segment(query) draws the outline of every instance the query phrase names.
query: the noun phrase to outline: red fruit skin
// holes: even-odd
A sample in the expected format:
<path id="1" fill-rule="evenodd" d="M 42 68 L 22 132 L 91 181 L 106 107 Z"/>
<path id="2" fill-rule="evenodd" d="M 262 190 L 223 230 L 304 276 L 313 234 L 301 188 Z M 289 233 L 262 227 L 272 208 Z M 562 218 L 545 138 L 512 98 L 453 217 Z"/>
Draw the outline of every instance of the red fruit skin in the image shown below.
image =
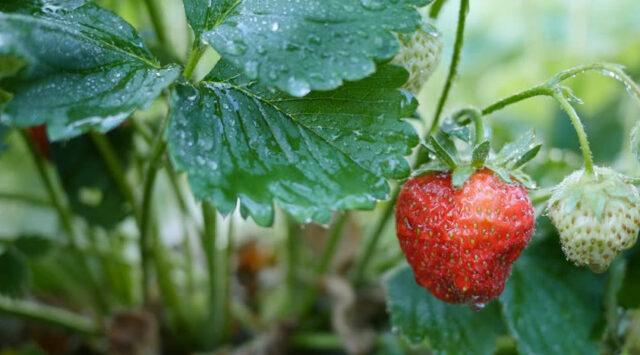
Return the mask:
<path id="1" fill-rule="evenodd" d="M 511 270 L 511 266 L 531 239 L 535 226 L 534 210 L 525 188 L 517 184 L 508 184 L 486 169 L 477 172 L 458 189 L 452 187 L 450 173 L 435 173 L 413 178 L 407 181 L 400 192 L 396 208 L 396 229 L 401 248 L 413 270 L 417 283 L 429 290 L 434 296 L 448 303 L 461 303 L 479 306 L 499 296 L 502 292 Z"/>
<path id="2" fill-rule="evenodd" d="M 46 132 L 46 125 L 39 125 L 41 126 L 36 126 L 28 129 L 28 133 L 32 144 L 34 145 L 41 156 L 47 159 L 50 159 L 50 148 L 49 143 Z"/>

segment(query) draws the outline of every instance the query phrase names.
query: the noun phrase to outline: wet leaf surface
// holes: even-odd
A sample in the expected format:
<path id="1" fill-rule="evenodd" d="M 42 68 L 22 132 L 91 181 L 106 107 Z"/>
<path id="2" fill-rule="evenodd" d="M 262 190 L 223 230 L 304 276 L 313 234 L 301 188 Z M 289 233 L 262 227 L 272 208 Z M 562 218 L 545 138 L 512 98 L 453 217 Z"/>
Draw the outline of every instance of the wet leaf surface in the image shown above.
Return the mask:
<path id="1" fill-rule="evenodd" d="M 135 110 L 149 104 L 165 88 L 179 76 L 180 70 L 175 66 L 161 68 L 132 27 L 113 13 L 85 1 L 67 1 L 5 0 L 0 5 L 0 56 L 13 56 L 25 61 L 25 66 L 14 75 L 0 80 L 0 87 L 13 95 L 1 116 L 3 122 L 21 127 L 27 127 L 47 123 L 49 137 L 53 140 L 69 138 L 92 129 L 107 131 L 117 126 Z"/>
<path id="2" fill-rule="evenodd" d="M 335 210 L 372 208 L 377 200 L 385 199 L 390 190 L 384 178 L 401 178 L 409 175 L 409 167 L 404 158 L 419 141 L 410 124 L 401 120 L 415 111 L 416 102 L 408 93 L 395 89 L 404 83 L 408 74 L 401 67 L 383 66 L 375 76 L 331 92 L 315 93 L 304 98 L 296 98 L 281 92 L 273 91 L 243 76 L 228 62 L 221 62 L 199 86 L 179 85 L 173 93 L 171 121 L 168 133 L 170 155 L 178 168 L 188 173 L 192 189 L 198 198 L 210 200 L 223 213 L 230 213 L 239 199 L 243 216 L 251 215 L 259 224 L 270 225 L 273 218 L 273 201 L 300 221 L 328 222 Z"/>

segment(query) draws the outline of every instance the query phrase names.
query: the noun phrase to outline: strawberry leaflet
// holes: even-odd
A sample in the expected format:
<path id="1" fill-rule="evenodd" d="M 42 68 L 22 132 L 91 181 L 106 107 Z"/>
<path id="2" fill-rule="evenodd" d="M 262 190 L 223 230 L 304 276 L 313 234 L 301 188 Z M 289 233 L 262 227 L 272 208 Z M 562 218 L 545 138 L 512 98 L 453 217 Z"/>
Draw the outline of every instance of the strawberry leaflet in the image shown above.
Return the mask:
<path id="1" fill-rule="evenodd" d="M 374 208 L 376 201 L 388 198 L 389 188 L 385 178 L 403 178 L 409 174 L 409 166 L 404 158 L 419 141 L 410 124 L 401 120 L 414 112 L 417 104 L 410 94 L 396 89 L 407 80 L 406 70 L 392 66 L 384 66 L 371 78 L 349 84 L 332 92 L 310 94 L 304 98 L 297 98 L 268 88 L 243 76 L 229 62 L 221 61 L 206 79 L 196 87 L 186 84 L 177 86 L 172 96 L 172 110 L 168 136 L 170 154 L 177 167 L 187 172 L 194 193 L 198 198 L 209 200 L 224 214 L 231 212 L 239 200 L 243 216 L 251 215 L 258 224 L 267 225 L 273 222 L 274 202 L 300 221 L 328 222 L 335 210 Z"/>
<path id="2" fill-rule="evenodd" d="M 4 78 L 0 75 L 0 97 L 3 91 L 13 96 L 5 107 L 1 117 L 3 122 L 20 127 L 29 127 L 46 123 L 50 138 L 57 140 L 75 136 L 92 129 L 107 131 L 117 126 L 134 111 L 149 104 L 179 76 L 180 69 L 176 66 L 161 68 L 132 27 L 113 13 L 85 1 L 67 1 L 5 0 L 0 5 L 0 58 L 16 58 L 24 64 L 19 70 Z"/>
<path id="3" fill-rule="evenodd" d="M 354 81 L 370 75 L 376 70 L 376 63 L 391 59 L 398 52 L 399 44 L 395 33 L 411 33 L 419 27 L 421 20 L 415 6 L 426 6 L 430 0 L 404 0 L 390 1 L 368 0 L 221 0 L 204 1 L 199 0 L 185 0 L 185 8 L 190 24 L 198 36 L 202 32 L 202 39 L 213 47 L 225 58 L 242 70 L 248 78 L 260 80 L 263 84 L 273 86 L 294 96 L 304 96 L 312 90 L 330 90 L 339 87 L 345 80 Z"/>

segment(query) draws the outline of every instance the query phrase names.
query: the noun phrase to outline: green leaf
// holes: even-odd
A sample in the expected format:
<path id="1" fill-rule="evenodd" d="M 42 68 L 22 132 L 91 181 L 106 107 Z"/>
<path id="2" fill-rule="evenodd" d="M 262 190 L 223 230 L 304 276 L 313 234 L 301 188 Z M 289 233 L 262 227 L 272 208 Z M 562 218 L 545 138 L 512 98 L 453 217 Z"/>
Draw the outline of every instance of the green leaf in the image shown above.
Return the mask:
<path id="1" fill-rule="evenodd" d="M 456 169 L 459 163 L 456 158 L 456 151 L 451 149 L 455 149 L 455 145 L 449 143 L 449 141 L 442 136 L 436 138 L 436 136 L 429 136 L 429 150 L 433 152 L 440 161 L 446 165 L 452 170 Z"/>
<path id="2" fill-rule="evenodd" d="M 13 246 L 21 253 L 27 257 L 32 258 L 36 258 L 41 257 L 45 255 L 50 251 L 51 251 L 54 245 L 51 239 L 36 235 L 27 235 L 18 237 L 13 243 Z"/>
<path id="3" fill-rule="evenodd" d="M 525 173 L 521 170 L 515 170 L 510 172 L 512 178 L 516 180 L 528 189 L 533 189 L 537 188 L 537 184 L 536 183 L 529 175 Z"/>
<path id="4" fill-rule="evenodd" d="M 8 148 L 8 146 L 6 142 L 6 138 L 10 130 L 7 126 L 0 123 L 0 154 Z"/>
<path id="5" fill-rule="evenodd" d="M 183 0 L 187 19 L 196 36 L 196 40 L 199 41 L 201 36 L 204 31 L 211 29 L 215 26 L 217 22 L 224 18 L 225 13 L 234 8 L 239 2 L 238 0 Z"/>
<path id="6" fill-rule="evenodd" d="M 244 213 L 248 213 L 261 225 L 270 225 L 273 218 L 273 201 L 301 221 L 328 222 L 334 210 L 372 208 L 377 200 L 388 198 L 389 188 L 385 178 L 404 178 L 410 173 L 409 166 L 404 158 L 419 141 L 411 125 L 399 119 L 411 115 L 417 103 L 410 95 L 396 89 L 406 80 L 407 74 L 401 67 L 383 66 L 374 76 L 359 82 L 350 83 L 332 92 L 314 93 L 304 98 L 296 98 L 267 88 L 242 76 L 229 62 L 221 61 L 214 70 L 199 86 L 180 85 L 173 91 L 171 120 L 168 132 L 169 151 L 176 166 L 188 173 L 192 189 L 198 198 L 209 200 L 224 214 L 231 212 L 239 199 Z"/>
<path id="7" fill-rule="evenodd" d="M 455 137 L 467 143 L 471 142 L 472 136 L 471 130 L 470 130 L 468 125 L 462 125 L 451 119 L 446 119 L 442 124 L 440 128 L 443 132 L 450 136 Z"/>
<path id="8" fill-rule="evenodd" d="M 412 176 L 418 176 L 434 172 L 448 172 L 449 168 L 440 161 L 438 160 L 433 160 L 421 165 L 412 172 Z"/>
<path id="9" fill-rule="evenodd" d="M 516 162 L 512 164 L 511 169 L 517 169 L 521 167 L 527 163 L 534 158 L 539 152 L 542 146 L 542 144 L 538 144 L 533 146 L 530 150 L 526 151 Z"/>
<path id="10" fill-rule="evenodd" d="M 388 274 L 385 280 L 387 292 L 387 307 L 390 313 L 392 326 L 415 343 L 427 340 L 436 354 L 493 354 L 496 343 L 496 338 L 501 334 L 504 328 L 497 303 L 493 302 L 480 311 L 473 311 L 468 306 L 460 305 L 450 305 L 435 298 L 416 283 L 411 269 L 406 265 Z"/>
<path id="11" fill-rule="evenodd" d="M 494 160 L 497 164 L 507 168 L 514 169 L 521 166 L 534 157 L 540 149 L 541 144 L 537 138 L 534 131 L 532 129 L 512 142 L 505 144 Z M 515 165 L 519 165 L 514 168 Z"/>
<path id="12" fill-rule="evenodd" d="M 25 289 L 29 279 L 29 271 L 24 256 L 14 248 L 9 247 L 0 254 L 0 294 L 4 294 L 14 296 L 21 294 Z"/>
<path id="13" fill-rule="evenodd" d="M 11 55 L 0 55 L 0 79 L 13 76 L 17 74 L 19 70 L 23 68 L 27 64 L 24 60 L 18 57 Z"/>
<path id="14" fill-rule="evenodd" d="M 486 167 L 492 171 L 505 182 L 510 183 L 512 182 L 511 175 L 511 173 L 504 169 L 504 168 L 490 164 L 487 164 Z"/>
<path id="15" fill-rule="evenodd" d="M 474 148 L 472 155 L 472 165 L 475 167 L 482 167 L 486 160 L 489 155 L 491 148 L 490 141 L 485 141 L 480 144 Z"/>
<path id="16" fill-rule="evenodd" d="M 631 132 L 631 149 L 637 160 L 640 161 L 640 122 L 639 121 L 634 127 Z"/>
<path id="17" fill-rule="evenodd" d="M 618 295 L 618 302 L 620 306 L 629 309 L 640 308 L 640 244 L 637 244 L 635 248 L 630 251 L 628 257 L 627 269 L 622 287 Z"/>
<path id="18" fill-rule="evenodd" d="M 604 277 L 573 266 L 564 259 L 556 238 L 550 238 L 547 241 L 533 245 L 526 250 L 514 266 L 511 277 L 502 296 L 503 313 L 511 333 L 516 338 L 520 354 L 599 354 L 599 334 L 594 334 L 603 311 L 603 299 Z M 567 333 L 570 326 L 570 337 Z"/>
<path id="19" fill-rule="evenodd" d="M 161 68 L 131 26 L 114 14 L 89 3 L 82 5 L 85 1 L 19 0 L 4 0 L 0 6 L 0 55 L 10 55 L 24 60 L 27 64 L 14 76 L 0 80 L 0 87 L 14 95 L 2 114 L 2 121 L 21 127 L 29 127 L 47 123 L 49 137 L 54 140 L 72 137 L 92 129 L 104 132 L 116 127 L 134 111 L 151 103 L 159 94 L 179 76 L 181 70 L 175 66 Z"/>
<path id="20" fill-rule="evenodd" d="M 83 217 L 91 224 L 111 229 L 129 215 L 130 207 L 117 184 L 113 179 L 97 148 L 89 136 L 81 136 L 65 142 L 51 144 L 52 160 L 58 172 L 72 209 L 75 213 Z M 120 127 L 107 134 L 107 138 L 113 146 L 121 165 L 126 168 L 129 163 L 133 142 L 133 131 L 131 127 Z"/>
<path id="21" fill-rule="evenodd" d="M 465 182 L 471 177 L 476 170 L 476 168 L 472 166 L 466 165 L 462 165 L 457 167 L 453 170 L 452 179 L 452 185 L 457 188 L 462 187 Z"/>
<path id="22" fill-rule="evenodd" d="M 376 69 L 376 63 L 392 59 L 400 47 L 395 33 L 409 33 L 415 31 L 421 23 L 421 18 L 415 7 L 426 5 L 428 0 L 397 0 L 393 1 L 367 0 L 245 0 L 234 2 L 230 9 L 215 20 L 219 25 L 204 33 L 203 39 L 216 49 L 221 55 L 243 71 L 251 79 L 258 79 L 262 82 L 298 97 L 304 96 L 312 90 L 331 90 L 341 86 L 344 80 L 355 81 L 371 75 Z M 229 4 L 225 1 L 214 1 L 213 4 Z"/>

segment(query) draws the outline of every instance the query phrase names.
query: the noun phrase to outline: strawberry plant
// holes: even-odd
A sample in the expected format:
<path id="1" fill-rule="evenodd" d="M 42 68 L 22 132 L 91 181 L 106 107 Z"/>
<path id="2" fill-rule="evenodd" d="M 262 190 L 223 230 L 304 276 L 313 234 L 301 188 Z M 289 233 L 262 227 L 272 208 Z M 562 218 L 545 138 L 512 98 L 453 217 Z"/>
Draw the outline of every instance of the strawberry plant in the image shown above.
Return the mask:
<path id="1" fill-rule="evenodd" d="M 640 226 L 637 168 L 640 130 L 635 122 L 613 129 L 625 150 L 616 161 L 602 161 L 599 153 L 610 147 L 574 108 L 580 103 L 568 80 L 593 72 L 623 84 L 632 100 L 640 105 L 640 91 L 633 74 L 617 64 L 599 63 L 570 67 L 539 84 L 483 106 L 460 105 L 466 98 L 454 88 L 465 75 L 462 60 L 466 41 L 478 52 L 478 40 L 467 36 L 471 1 L 416 0 L 3 0 L 0 4 L 0 234 L 0 350 L 9 353 L 111 353 L 116 354 L 279 353 L 634 354 L 640 350 L 639 248 L 636 242 Z M 496 121 L 503 111 L 543 96 L 556 104 L 554 122 L 568 122 L 549 134 L 535 134 L 531 120 Z M 565 147 L 553 147 L 553 133 L 576 145 L 581 157 Z M 606 121 L 625 96 L 618 92 L 603 110 Z M 473 81 L 473 91 L 492 93 L 485 81 Z M 596 93 L 600 88 L 589 84 L 581 92 Z M 498 55 L 482 47 L 483 57 Z"/>

